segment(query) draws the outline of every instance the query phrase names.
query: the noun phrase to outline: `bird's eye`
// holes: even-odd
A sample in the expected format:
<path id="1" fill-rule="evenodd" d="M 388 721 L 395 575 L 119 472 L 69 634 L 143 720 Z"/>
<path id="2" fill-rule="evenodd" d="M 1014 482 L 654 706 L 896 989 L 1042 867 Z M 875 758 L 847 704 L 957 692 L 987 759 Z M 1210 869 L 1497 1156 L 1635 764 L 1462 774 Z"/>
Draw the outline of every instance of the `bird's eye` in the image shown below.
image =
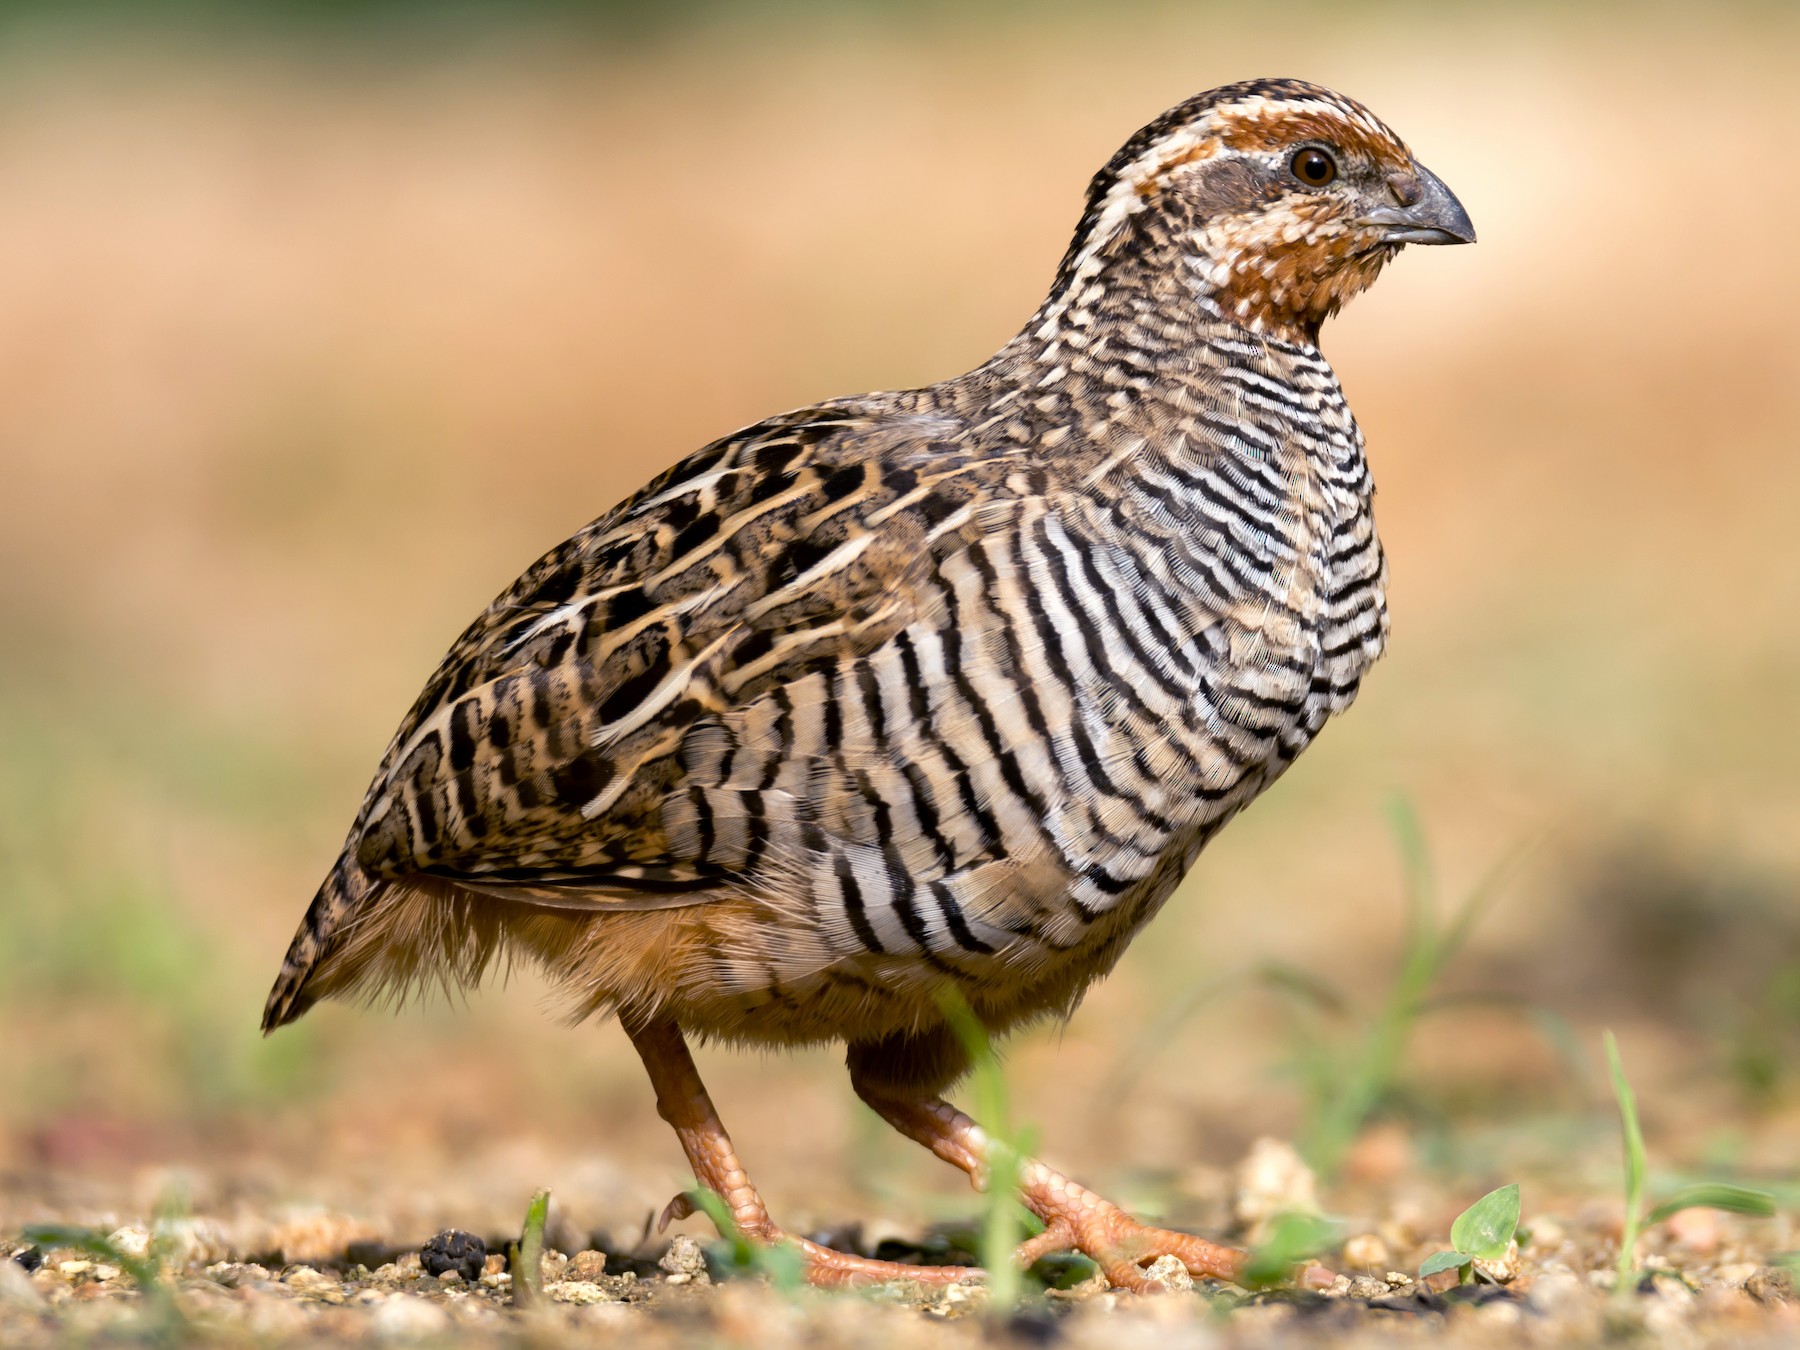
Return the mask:
<path id="1" fill-rule="evenodd" d="M 1330 155 L 1317 147 L 1307 147 L 1297 151 L 1290 162 L 1290 170 L 1299 181 L 1309 187 L 1322 188 L 1334 181 L 1338 173 L 1338 166 Z"/>

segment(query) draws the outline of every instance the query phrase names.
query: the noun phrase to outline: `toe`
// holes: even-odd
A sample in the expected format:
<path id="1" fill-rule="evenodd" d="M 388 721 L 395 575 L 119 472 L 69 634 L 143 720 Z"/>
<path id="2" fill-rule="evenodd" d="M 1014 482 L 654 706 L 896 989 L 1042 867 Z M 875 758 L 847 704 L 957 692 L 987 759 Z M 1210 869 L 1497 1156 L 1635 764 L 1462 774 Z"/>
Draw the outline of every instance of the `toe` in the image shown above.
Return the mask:
<path id="1" fill-rule="evenodd" d="M 863 1257 L 829 1248 L 801 1239 L 798 1244 L 806 1259 L 806 1278 L 808 1283 L 822 1288 L 852 1288 L 901 1281 L 940 1286 L 985 1279 L 985 1272 L 974 1267 L 914 1265 Z"/>

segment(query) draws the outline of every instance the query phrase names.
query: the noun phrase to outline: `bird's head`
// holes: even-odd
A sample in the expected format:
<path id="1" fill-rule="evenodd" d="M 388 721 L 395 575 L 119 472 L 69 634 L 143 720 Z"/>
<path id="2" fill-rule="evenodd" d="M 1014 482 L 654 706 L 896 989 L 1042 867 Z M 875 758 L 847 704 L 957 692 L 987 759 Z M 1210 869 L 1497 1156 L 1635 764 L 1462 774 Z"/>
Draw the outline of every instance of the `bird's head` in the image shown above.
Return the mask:
<path id="1" fill-rule="evenodd" d="M 1092 181 L 1085 214 L 1059 274 L 1058 292 L 1071 298 L 1138 265 L 1161 286 L 1180 285 L 1218 308 L 1221 317 L 1256 331 L 1312 341 L 1324 319 L 1373 282 L 1382 267 L 1405 243 L 1472 243 L 1476 235 L 1467 213 L 1445 184 L 1415 159 L 1403 141 L 1362 105 L 1327 88 L 1296 80 L 1259 80 L 1217 88 L 1177 106 L 1134 134 Z"/>

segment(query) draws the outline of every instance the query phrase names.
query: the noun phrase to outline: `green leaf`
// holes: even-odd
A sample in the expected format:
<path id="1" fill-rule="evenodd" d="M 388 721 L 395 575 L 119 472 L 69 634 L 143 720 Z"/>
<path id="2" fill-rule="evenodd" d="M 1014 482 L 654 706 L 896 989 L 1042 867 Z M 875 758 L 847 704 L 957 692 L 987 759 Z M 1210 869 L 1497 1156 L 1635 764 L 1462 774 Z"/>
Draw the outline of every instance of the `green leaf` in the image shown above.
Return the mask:
<path id="1" fill-rule="evenodd" d="M 1774 1213 L 1774 1200 L 1768 1193 L 1745 1187 L 1721 1183 L 1702 1183 L 1683 1188 L 1653 1209 L 1645 1221 L 1647 1225 L 1658 1224 L 1684 1209 L 1707 1208 L 1767 1217 Z"/>
<path id="2" fill-rule="evenodd" d="M 1252 1251 L 1239 1281 L 1246 1288 L 1259 1289 L 1284 1283 L 1292 1277 L 1295 1268 L 1330 1248 L 1338 1237 L 1338 1226 L 1317 1215 L 1301 1213 L 1284 1213 L 1271 1220 L 1266 1239 Z"/>
<path id="3" fill-rule="evenodd" d="M 1496 1260 L 1503 1256 L 1515 1233 L 1521 1212 L 1520 1187 L 1516 1182 L 1497 1189 L 1482 1197 L 1458 1216 L 1451 1229 L 1451 1241 L 1457 1250 L 1481 1259 Z"/>
<path id="4" fill-rule="evenodd" d="M 1635 1094 L 1625 1074 L 1617 1042 L 1609 1028 L 1603 1035 L 1613 1088 L 1619 1109 L 1625 1156 L 1627 1218 L 1634 1223 L 1641 1213 L 1646 1173 L 1646 1152 L 1637 1113 Z"/>
<path id="5" fill-rule="evenodd" d="M 1440 1251 L 1427 1258 L 1421 1265 L 1419 1269 L 1420 1278 L 1423 1279 L 1442 1271 L 1458 1268 L 1469 1264 L 1474 1258 L 1468 1253 L 1457 1251 Z"/>

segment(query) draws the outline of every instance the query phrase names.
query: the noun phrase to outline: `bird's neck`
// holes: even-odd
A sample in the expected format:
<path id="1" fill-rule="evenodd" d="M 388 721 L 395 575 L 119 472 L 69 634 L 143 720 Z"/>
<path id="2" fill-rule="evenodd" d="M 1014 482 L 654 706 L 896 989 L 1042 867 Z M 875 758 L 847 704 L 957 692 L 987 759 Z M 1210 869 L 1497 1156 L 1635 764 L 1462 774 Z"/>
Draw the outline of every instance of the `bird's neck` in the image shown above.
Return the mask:
<path id="1" fill-rule="evenodd" d="M 1049 296 L 985 369 L 1001 368 L 1030 395 L 1033 387 L 1074 396 L 1078 391 L 1115 408 L 1132 399 L 1154 399 L 1216 361 L 1221 344 L 1240 350 L 1246 342 L 1277 363 L 1289 356 L 1309 364 L 1322 362 L 1317 343 L 1318 323 L 1267 317 L 1259 321 L 1240 315 L 1228 287 L 1233 270 L 1208 255 L 1170 245 L 1105 260 L 1103 265 L 1064 265 Z"/>

